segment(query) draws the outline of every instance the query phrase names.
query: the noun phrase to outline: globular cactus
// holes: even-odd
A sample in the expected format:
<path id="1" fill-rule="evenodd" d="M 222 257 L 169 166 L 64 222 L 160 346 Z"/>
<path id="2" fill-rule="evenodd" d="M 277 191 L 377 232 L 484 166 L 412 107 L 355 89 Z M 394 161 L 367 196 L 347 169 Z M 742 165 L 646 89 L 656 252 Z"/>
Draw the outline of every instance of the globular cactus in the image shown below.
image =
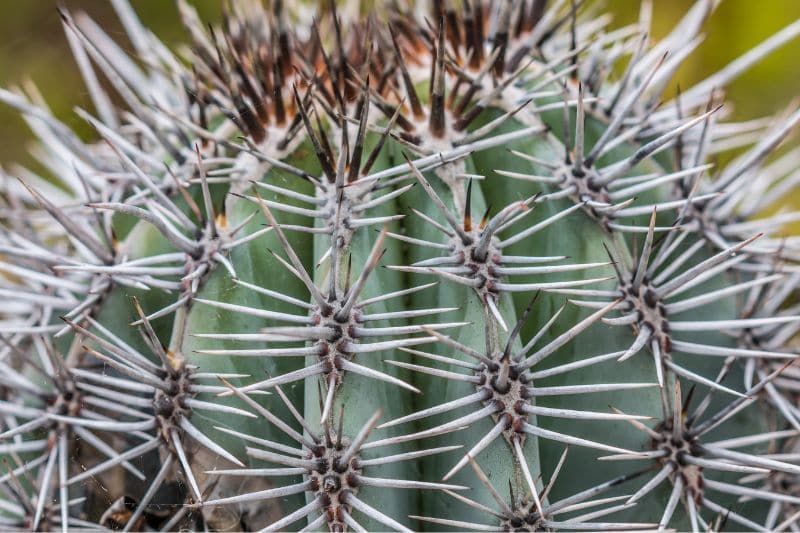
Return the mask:
<path id="1" fill-rule="evenodd" d="M 95 129 L 97 142 L 85 142 L 52 114 L 34 88 L 0 92 L 0 100 L 20 111 L 39 140 L 35 153 L 45 174 L 14 167 L 2 177 L 0 248 L 0 526 L 4 530 L 108 529 L 137 530 L 460 530 L 797 529 L 800 525 L 800 411 L 793 339 L 800 326 L 796 300 L 800 240 L 782 230 L 798 213 L 773 210 L 798 185 L 798 149 L 775 154 L 800 119 L 796 108 L 775 119 L 727 123 L 720 91 L 737 75 L 800 33 L 798 20 L 707 79 L 670 99 L 665 95 L 675 71 L 698 44 L 704 22 L 719 2 L 698 0 L 662 41 L 650 39 L 651 2 L 643 1 L 639 22 L 615 29 L 593 3 L 535 0 L 377 3 L 369 13 L 357 2 L 322 7 L 313 17 L 309 5 L 231 1 L 220 26 L 207 26 L 187 2 L 177 3 L 191 46 L 172 51 L 143 26 L 126 0 L 113 0 L 134 54 L 82 13 L 61 12 L 66 34 L 94 107 L 76 112 Z"/>

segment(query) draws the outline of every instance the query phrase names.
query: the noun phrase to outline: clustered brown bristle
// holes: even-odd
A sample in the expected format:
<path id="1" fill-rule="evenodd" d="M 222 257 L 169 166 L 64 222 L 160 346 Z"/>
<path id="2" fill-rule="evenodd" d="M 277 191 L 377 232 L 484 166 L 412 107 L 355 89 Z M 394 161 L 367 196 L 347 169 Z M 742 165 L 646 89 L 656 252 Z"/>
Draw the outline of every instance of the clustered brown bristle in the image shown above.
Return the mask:
<path id="1" fill-rule="evenodd" d="M 434 137 L 442 137 L 447 127 L 445 112 L 452 114 L 452 128 L 458 132 L 464 131 L 486 107 L 474 99 L 484 86 L 486 77 L 491 73 L 491 89 L 516 79 L 515 71 L 534 46 L 541 44 L 542 40 L 536 40 L 533 32 L 541 18 L 547 1 L 519 2 L 514 10 L 511 2 L 503 2 L 499 10 L 498 23 L 491 36 L 488 24 L 491 10 L 498 6 L 478 0 L 464 0 L 460 10 L 451 2 L 435 2 L 431 17 L 436 23 L 435 27 L 428 23 L 428 27 L 415 26 L 413 14 L 397 11 L 390 15 L 390 26 L 392 47 L 392 51 L 376 50 L 377 54 L 392 55 L 400 75 L 392 78 L 391 90 L 407 102 L 415 122 L 420 122 L 424 115 L 417 91 L 408 73 L 409 68 L 428 65 L 430 69 L 428 132 Z M 397 122 L 407 133 L 415 130 L 410 116 L 407 121 L 402 118 Z M 484 45 L 488 41 L 492 42 L 491 52 L 486 56 Z M 418 140 L 410 140 L 414 144 L 420 144 Z"/>
<path id="2" fill-rule="evenodd" d="M 305 78 L 297 76 L 298 56 L 292 48 L 301 45 L 285 24 L 281 2 L 276 2 L 274 15 L 269 24 L 254 28 L 252 22 L 226 12 L 220 29 L 209 26 L 207 35 L 191 32 L 194 39 L 193 51 L 197 60 L 193 65 L 195 79 L 190 82 L 187 91 L 191 100 L 198 105 L 199 124 L 207 128 L 205 106 L 216 106 L 243 132 L 250 136 L 254 142 L 261 143 L 267 137 L 267 127 L 285 128 L 287 137 L 280 141 L 285 146 L 298 131 L 299 119 L 296 114 L 294 101 L 287 88 L 290 83 L 300 83 Z"/>
<path id="3" fill-rule="evenodd" d="M 270 128 L 279 130 L 278 149 L 285 149 L 302 128 L 304 110 L 314 99 L 333 121 L 343 127 L 351 102 L 358 101 L 365 86 L 379 109 L 391 118 L 399 107 L 404 111 L 395 119 L 411 144 L 421 144 L 416 126 L 427 116 L 428 132 L 434 137 L 442 137 L 447 127 L 446 112 L 451 113 L 454 130 L 463 132 L 486 106 L 474 104 L 476 95 L 491 76 L 493 87 L 510 77 L 535 46 L 539 46 L 547 37 L 544 33 L 537 39 L 533 39 L 546 5 L 546 0 L 524 1 L 512 10 L 512 2 L 504 2 L 498 26 L 490 36 L 488 22 L 491 3 L 478 0 L 465 0 L 459 10 L 454 2 L 436 4 L 432 15 L 435 25 L 419 26 L 413 13 L 393 5 L 385 23 L 370 18 L 349 26 L 345 42 L 335 4 L 330 7 L 330 20 L 314 21 L 309 36 L 301 37 L 288 27 L 281 2 L 276 2 L 272 13 L 259 24 L 235 13 L 225 12 L 220 28 L 209 27 L 206 33 L 192 27 L 194 61 L 192 65 L 193 79 L 184 81 L 190 102 L 196 107 L 198 126 L 208 129 L 208 106 L 217 108 L 257 145 L 270 137 Z M 409 69 L 430 67 L 429 110 L 425 112 Z M 487 56 L 484 51 L 484 44 L 491 38 L 493 51 Z M 301 101 L 293 94 L 296 89 L 305 96 Z"/>

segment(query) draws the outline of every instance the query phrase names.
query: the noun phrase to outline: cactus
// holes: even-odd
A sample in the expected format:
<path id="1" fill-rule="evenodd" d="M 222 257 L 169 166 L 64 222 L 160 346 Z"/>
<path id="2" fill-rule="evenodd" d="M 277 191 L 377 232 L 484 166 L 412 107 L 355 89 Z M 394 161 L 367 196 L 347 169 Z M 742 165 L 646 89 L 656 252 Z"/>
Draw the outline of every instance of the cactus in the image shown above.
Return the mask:
<path id="1" fill-rule="evenodd" d="M 37 137 L 42 175 L 19 167 L 3 174 L 0 243 L 0 451 L 0 526 L 5 530 L 473 530 L 796 529 L 800 523 L 796 443 L 800 430 L 793 337 L 800 327 L 795 300 L 800 254 L 797 238 L 782 230 L 799 215 L 772 207 L 796 188 L 798 149 L 777 153 L 800 119 L 794 107 L 776 119 L 732 123 L 722 102 L 723 87 L 754 63 L 800 34 L 798 20 L 705 80 L 669 99 L 665 91 L 718 2 L 698 0 L 664 40 L 650 39 L 651 3 L 643 1 L 639 22 L 613 30 L 595 4 L 538 0 L 387 3 L 365 16 L 355 1 L 315 16 L 290 3 L 231 2 L 220 26 L 207 26 L 187 2 L 177 2 L 191 46 L 172 51 L 144 28 L 126 0 L 113 1 L 134 51 L 130 54 L 85 14 L 61 11 L 65 31 L 94 108 L 75 112 L 95 130 L 97 141 L 86 142 L 53 115 L 35 89 L 0 90 L 0 100 L 20 111 Z"/>

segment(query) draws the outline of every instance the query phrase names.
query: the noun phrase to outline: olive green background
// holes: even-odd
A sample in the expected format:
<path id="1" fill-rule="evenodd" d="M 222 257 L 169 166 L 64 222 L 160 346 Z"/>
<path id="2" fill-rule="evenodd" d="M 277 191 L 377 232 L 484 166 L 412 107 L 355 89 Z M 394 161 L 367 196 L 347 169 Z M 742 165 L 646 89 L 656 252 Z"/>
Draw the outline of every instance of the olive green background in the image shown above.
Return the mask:
<path id="1" fill-rule="evenodd" d="M 0 86 L 6 87 L 32 80 L 38 86 L 57 116 L 87 137 L 92 131 L 71 111 L 75 105 L 92 108 L 70 52 L 56 8 L 57 0 L 0 0 Z M 706 39 L 678 73 L 672 85 L 686 87 L 723 65 L 800 16 L 800 0 L 724 0 L 707 25 Z M 734 83 L 728 93 L 728 105 L 732 107 L 737 118 L 751 118 L 780 111 L 800 94 L 800 38 L 773 54 Z M 31 136 L 24 123 L 13 110 L 0 105 L 0 164 L 7 168 L 12 163 L 34 165 L 27 151 Z M 132 0 L 133 5 L 147 26 L 169 43 L 178 43 L 186 37 L 179 21 L 173 0 Z M 61 4 L 72 10 L 85 10 L 130 50 L 108 0 L 61 0 Z M 654 37 L 663 36 L 692 4 L 692 0 L 654 0 Z M 634 21 L 638 16 L 639 0 L 607 0 L 606 4 L 615 17 L 614 26 Z M 221 11 L 222 0 L 190 0 L 199 10 L 205 20 L 218 20 Z"/>

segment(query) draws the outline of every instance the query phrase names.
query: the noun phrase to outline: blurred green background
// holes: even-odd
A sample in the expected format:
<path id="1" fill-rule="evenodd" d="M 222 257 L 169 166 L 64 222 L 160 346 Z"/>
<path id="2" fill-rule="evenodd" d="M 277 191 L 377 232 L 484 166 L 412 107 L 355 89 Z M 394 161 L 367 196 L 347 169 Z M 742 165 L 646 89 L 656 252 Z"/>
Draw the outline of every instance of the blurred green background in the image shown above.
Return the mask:
<path id="1" fill-rule="evenodd" d="M 57 0 L 0 0 L 0 85 L 6 87 L 32 80 L 38 86 L 57 116 L 84 134 L 89 135 L 88 127 L 71 111 L 75 105 L 90 108 L 89 100 L 70 52 L 56 8 Z M 706 27 L 706 39 L 675 77 L 675 84 L 687 87 L 728 62 L 790 22 L 800 18 L 800 0 L 724 0 Z M 772 55 L 733 84 L 728 93 L 728 105 L 733 107 L 736 118 L 751 118 L 779 111 L 800 94 L 800 38 Z M 172 0 L 132 0 L 133 5 L 147 26 L 168 43 L 177 43 L 186 38 Z M 15 162 L 31 164 L 26 147 L 32 139 L 24 123 L 13 110 L 0 105 L 0 164 Z M 125 47 L 129 48 L 109 2 L 105 0 L 61 0 L 61 4 L 74 11 L 85 10 Z M 663 36 L 693 2 L 689 0 L 654 0 L 654 37 Z M 638 16 L 639 0 L 607 0 L 606 4 L 615 17 L 614 26 L 634 21 Z M 218 20 L 222 0 L 191 0 L 205 20 Z"/>

